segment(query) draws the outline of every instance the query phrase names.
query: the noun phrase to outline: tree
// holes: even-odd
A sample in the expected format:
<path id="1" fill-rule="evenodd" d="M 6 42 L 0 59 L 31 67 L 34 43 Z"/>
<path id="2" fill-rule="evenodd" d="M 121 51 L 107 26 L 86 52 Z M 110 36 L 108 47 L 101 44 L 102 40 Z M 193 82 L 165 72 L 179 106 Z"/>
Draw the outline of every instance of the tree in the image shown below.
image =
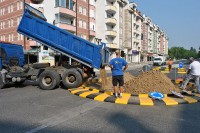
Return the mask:
<path id="1" fill-rule="evenodd" d="M 195 48 L 191 47 L 190 50 L 187 50 L 182 47 L 173 47 L 169 49 L 169 57 L 173 59 L 175 58 L 178 59 L 184 58 L 187 59 L 190 57 L 192 57 L 197 58 L 198 56 L 197 52 Z M 200 56 L 200 51 L 199 54 Z"/>
<path id="2" fill-rule="evenodd" d="M 198 57 L 199 59 L 200 57 L 200 48 L 199 46 Z"/>

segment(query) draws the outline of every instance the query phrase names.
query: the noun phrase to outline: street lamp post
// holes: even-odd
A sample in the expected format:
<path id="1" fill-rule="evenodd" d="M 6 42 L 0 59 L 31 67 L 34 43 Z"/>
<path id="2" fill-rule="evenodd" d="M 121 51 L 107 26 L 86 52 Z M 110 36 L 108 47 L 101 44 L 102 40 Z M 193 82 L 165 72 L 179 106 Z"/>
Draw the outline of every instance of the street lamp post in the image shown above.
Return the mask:
<path id="1" fill-rule="evenodd" d="M 140 51 L 139 50 L 140 48 L 138 46 L 138 64 L 140 64 Z"/>
<path id="2" fill-rule="evenodd" d="M 26 49 L 26 40 L 25 36 L 23 37 L 24 43 L 24 49 Z M 24 4 L 24 13 L 25 11 L 25 0 L 23 0 Z"/>

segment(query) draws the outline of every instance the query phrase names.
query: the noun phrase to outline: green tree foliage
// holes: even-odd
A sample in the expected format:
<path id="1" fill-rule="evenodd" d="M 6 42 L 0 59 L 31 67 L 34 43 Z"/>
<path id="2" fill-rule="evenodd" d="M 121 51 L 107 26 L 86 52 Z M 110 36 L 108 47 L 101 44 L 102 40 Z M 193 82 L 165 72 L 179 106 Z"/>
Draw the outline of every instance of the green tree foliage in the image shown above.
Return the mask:
<path id="1" fill-rule="evenodd" d="M 199 46 L 198 57 L 199 59 L 200 57 L 200 48 Z"/>
<path id="2" fill-rule="evenodd" d="M 180 58 L 189 59 L 187 58 L 192 57 L 197 58 L 198 56 L 198 54 L 195 48 L 191 47 L 190 50 L 187 50 L 182 47 L 173 47 L 169 49 L 169 57 L 173 59 L 175 58 L 176 59 L 182 59 Z"/>

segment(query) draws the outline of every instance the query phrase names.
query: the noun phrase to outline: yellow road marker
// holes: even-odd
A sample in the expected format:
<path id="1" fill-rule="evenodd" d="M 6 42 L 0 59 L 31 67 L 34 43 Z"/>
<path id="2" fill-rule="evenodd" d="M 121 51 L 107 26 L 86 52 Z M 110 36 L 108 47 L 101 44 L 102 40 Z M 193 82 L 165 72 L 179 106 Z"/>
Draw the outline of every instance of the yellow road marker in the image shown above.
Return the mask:
<path id="1" fill-rule="evenodd" d="M 189 103 L 196 103 L 198 101 L 195 99 L 187 96 L 186 95 L 183 99 L 187 101 Z"/>
<path id="2" fill-rule="evenodd" d="M 165 105 L 178 105 L 178 102 L 173 99 L 168 97 L 164 97 L 162 100 L 167 104 Z"/>
<path id="3" fill-rule="evenodd" d="M 161 71 L 161 73 L 169 73 L 169 71 Z"/>
<path id="4" fill-rule="evenodd" d="M 101 94 L 94 98 L 94 100 L 101 101 L 103 102 L 107 97 L 111 96 L 111 95 L 104 93 L 102 94 Z"/>
<path id="5" fill-rule="evenodd" d="M 97 93 L 100 91 L 98 90 L 92 90 L 94 91 L 85 92 L 79 95 L 80 97 L 84 97 L 85 99 L 88 95 L 92 94 Z"/>
<path id="6" fill-rule="evenodd" d="M 200 97 L 200 94 L 196 94 L 195 92 L 194 96 Z"/>
<path id="7" fill-rule="evenodd" d="M 70 92 L 73 94 L 74 94 L 81 91 L 88 90 L 87 88 L 83 89 L 80 89 L 72 91 Z"/>
<path id="8" fill-rule="evenodd" d="M 140 104 L 140 105 L 144 105 L 153 106 L 154 104 L 151 98 L 149 98 L 148 94 L 139 94 Z"/>
<path id="9" fill-rule="evenodd" d="M 122 104 L 128 104 L 128 101 L 131 95 L 132 94 L 128 94 L 124 93 L 123 94 L 122 98 L 117 98 L 115 102 L 115 103 Z"/>

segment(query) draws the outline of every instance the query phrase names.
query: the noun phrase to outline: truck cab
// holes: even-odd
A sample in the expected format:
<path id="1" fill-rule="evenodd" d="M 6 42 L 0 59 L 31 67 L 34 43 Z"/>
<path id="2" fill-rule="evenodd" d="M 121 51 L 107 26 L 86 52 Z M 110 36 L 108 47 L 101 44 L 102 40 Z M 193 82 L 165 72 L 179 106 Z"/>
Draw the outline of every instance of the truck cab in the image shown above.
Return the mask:
<path id="1" fill-rule="evenodd" d="M 153 61 L 153 66 L 157 66 L 158 65 L 159 66 L 166 65 L 166 63 L 163 57 L 155 57 Z"/>

